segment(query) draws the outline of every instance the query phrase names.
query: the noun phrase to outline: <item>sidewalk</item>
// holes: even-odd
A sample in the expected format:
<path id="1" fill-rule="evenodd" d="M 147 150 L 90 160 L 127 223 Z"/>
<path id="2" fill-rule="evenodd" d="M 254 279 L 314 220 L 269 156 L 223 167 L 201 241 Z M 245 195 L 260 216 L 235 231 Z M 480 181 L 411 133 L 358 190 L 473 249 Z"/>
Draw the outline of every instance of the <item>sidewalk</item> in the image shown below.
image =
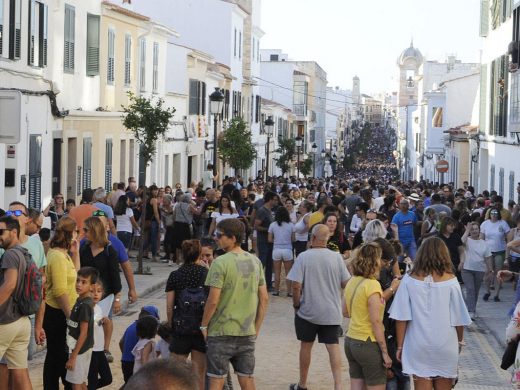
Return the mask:
<path id="1" fill-rule="evenodd" d="M 501 291 L 500 292 L 500 302 L 494 302 L 493 299 L 495 291 L 491 290 L 491 296 L 488 302 L 484 302 L 482 298 L 486 291 L 484 287 L 481 288 L 477 305 L 477 313 L 476 324 L 487 329 L 491 333 L 502 348 L 505 348 L 505 330 L 509 322 L 510 318 L 508 314 L 509 310 L 514 305 L 515 295 L 512 282 L 505 282 Z"/>

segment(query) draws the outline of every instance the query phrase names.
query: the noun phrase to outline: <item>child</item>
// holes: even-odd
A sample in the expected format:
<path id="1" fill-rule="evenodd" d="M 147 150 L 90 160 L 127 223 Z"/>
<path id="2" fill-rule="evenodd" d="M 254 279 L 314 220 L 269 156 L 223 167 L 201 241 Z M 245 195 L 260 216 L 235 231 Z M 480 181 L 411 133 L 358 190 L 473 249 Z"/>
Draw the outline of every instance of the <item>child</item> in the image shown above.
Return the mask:
<path id="1" fill-rule="evenodd" d="M 88 389 L 93 390 L 107 386 L 112 383 L 112 376 L 108 361 L 104 352 L 104 335 L 103 324 L 106 317 L 103 317 L 103 313 L 101 308 L 98 304 L 104 294 L 104 288 L 101 280 L 98 280 L 93 286 L 92 297 L 95 304 L 94 309 L 94 342 L 88 376 Z"/>
<path id="2" fill-rule="evenodd" d="M 165 359 L 169 359 L 170 355 L 169 347 L 171 342 L 171 333 L 172 331 L 170 325 L 167 321 L 163 321 L 159 326 L 157 333 L 159 337 L 159 341 L 158 341 L 155 349 L 157 353 L 157 357 Z"/>
<path id="3" fill-rule="evenodd" d="M 127 383 L 134 371 L 134 356 L 132 352 L 138 341 L 137 332 L 136 333 L 137 319 L 128 327 L 119 342 L 119 346 L 122 353 L 121 364 L 122 371 L 125 383 Z M 153 305 L 147 305 L 142 307 L 138 317 L 140 319 L 146 316 L 153 316 L 158 321 L 160 320 L 159 311 L 157 307 Z"/>
<path id="4" fill-rule="evenodd" d="M 72 351 L 65 366 L 67 370 L 66 380 L 72 384 L 72 390 L 87 390 L 86 382 L 87 381 L 93 344 L 93 320 L 94 315 L 93 310 L 94 303 L 91 297 L 92 286 L 96 283 L 99 277 L 99 272 L 94 267 L 83 267 L 77 273 L 76 290 L 78 294 L 78 298 L 71 312 L 70 317 L 67 321 L 67 343 L 71 351 Z"/>
<path id="5" fill-rule="evenodd" d="M 137 321 L 136 329 L 139 340 L 133 349 L 132 352 L 135 358 L 133 374 L 135 374 L 140 368 L 150 361 L 156 359 L 155 342 L 155 337 L 157 333 L 158 326 L 158 322 L 153 316 L 145 316 Z"/>

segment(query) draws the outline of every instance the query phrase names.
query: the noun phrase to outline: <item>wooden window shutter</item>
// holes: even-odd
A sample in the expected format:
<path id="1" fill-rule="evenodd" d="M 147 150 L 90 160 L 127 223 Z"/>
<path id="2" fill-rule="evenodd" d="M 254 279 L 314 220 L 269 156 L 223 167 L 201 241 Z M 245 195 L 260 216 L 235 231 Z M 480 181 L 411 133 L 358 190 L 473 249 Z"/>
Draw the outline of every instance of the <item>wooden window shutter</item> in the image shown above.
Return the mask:
<path id="1" fill-rule="evenodd" d="M 99 75 L 100 67 L 100 17 L 97 15 L 87 14 L 87 48 L 86 71 L 86 76 L 94 76 Z"/>

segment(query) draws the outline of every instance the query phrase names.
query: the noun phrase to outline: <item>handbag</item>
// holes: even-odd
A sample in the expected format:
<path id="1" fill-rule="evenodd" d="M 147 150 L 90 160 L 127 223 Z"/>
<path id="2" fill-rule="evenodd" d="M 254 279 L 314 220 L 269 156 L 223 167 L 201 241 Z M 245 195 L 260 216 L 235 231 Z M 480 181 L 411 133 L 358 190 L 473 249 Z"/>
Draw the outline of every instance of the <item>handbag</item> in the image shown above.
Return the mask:
<path id="1" fill-rule="evenodd" d="M 519 341 L 519 337 L 516 337 L 510 341 L 507 345 L 503 355 L 502 358 L 500 367 L 504 370 L 508 370 L 515 362 L 517 349 L 518 347 Z"/>

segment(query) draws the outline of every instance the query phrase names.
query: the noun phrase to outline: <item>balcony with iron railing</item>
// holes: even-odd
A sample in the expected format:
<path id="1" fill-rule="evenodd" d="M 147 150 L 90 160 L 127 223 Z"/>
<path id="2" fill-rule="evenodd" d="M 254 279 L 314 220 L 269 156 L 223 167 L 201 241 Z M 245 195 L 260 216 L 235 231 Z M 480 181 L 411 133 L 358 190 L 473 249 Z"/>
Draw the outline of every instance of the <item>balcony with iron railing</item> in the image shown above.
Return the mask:
<path id="1" fill-rule="evenodd" d="M 294 104 L 293 107 L 293 111 L 296 116 L 297 116 L 297 120 L 306 120 L 306 118 L 308 115 L 307 105 L 305 104 Z"/>

